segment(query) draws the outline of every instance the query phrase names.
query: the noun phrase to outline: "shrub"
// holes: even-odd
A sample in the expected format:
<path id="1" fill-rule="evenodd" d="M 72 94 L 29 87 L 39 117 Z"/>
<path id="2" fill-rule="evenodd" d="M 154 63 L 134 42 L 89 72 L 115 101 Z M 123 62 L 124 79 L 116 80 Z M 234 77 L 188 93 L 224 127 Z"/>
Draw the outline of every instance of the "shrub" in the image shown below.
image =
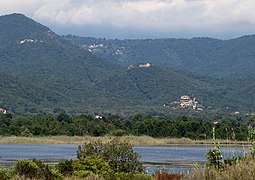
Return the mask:
<path id="1" fill-rule="evenodd" d="M 7 170 L 0 168 L 0 179 L 3 180 L 7 180 L 11 178 L 11 175 Z"/>
<path id="2" fill-rule="evenodd" d="M 62 180 L 63 178 L 63 176 L 56 170 L 54 170 L 47 165 L 45 165 L 42 161 L 36 160 L 31 160 L 21 159 L 23 160 L 19 160 L 16 162 L 15 169 L 16 173 L 20 176 L 24 176 L 25 178 L 34 179 L 38 179 L 55 180 Z"/>
<path id="3" fill-rule="evenodd" d="M 140 156 L 140 155 L 133 151 L 132 146 L 132 145 L 126 142 L 121 142 L 117 139 L 113 139 L 113 140 L 105 144 L 102 144 L 102 143 L 98 141 L 94 143 L 86 143 L 86 144 L 82 146 L 78 146 L 77 157 L 79 160 L 87 158 L 96 157 L 94 156 L 100 157 L 106 160 L 114 171 L 116 172 L 137 173 L 143 172 L 142 164 L 139 162 Z"/>
<path id="4" fill-rule="evenodd" d="M 63 180 L 64 178 L 62 174 L 57 170 L 51 169 L 50 167 L 50 174 L 51 174 L 50 178 L 47 179 L 46 177 L 46 180 Z"/>
<path id="5" fill-rule="evenodd" d="M 90 171 L 86 170 L 77 170 L 79 171 L 74 171 L 74 175 L 79 177 L 82 178 L 83 178 L 94 175 L 95 176 L 97 176 Z"/>
<path id="6" fill-rule="evenodd" d="M 73 167 L 73 161 L 71 160 L 61 160 L 57 166 L 56 167 L 56 168 L 59 172 L 65 176 L 70 175 L 72 175 L 74 170 Z"/>
<path id="7" fill-rule="evenodd" d="M 25 176 L 25 178 L 29 178 L 31 179 L 37 177 L 38 170 L 39 168 L 35 162 L 31 160 L 21 159 L 16 162 L 15 169 L 17 173 L 21 176 Z"/>
<path id="8" fill-rule="evenodd" d="M 75 161 L 74 162 L 73 164 L 74 174 L 80 177 L 85 177 L 92 174 L 101 175 L 105 175 L 114 173 L 110 166 L 108 162 L 104 159 L 96 156 L 94 156 L 92 157 L 83 159 Z"/>
<path id="9" fill-rule="evenodd" d="M 49 180 L 62 180 L 63 178 L 63 177 L 59 171 L 57 170 L 52 169 L 52 168 L 47 165 L 45 165 L 42 161 L 38 160 L 35 160 L 34 158 L 33 162 L 35 162 L 37 164 L 38 168 L 37 174 L 37 178 Z"/>

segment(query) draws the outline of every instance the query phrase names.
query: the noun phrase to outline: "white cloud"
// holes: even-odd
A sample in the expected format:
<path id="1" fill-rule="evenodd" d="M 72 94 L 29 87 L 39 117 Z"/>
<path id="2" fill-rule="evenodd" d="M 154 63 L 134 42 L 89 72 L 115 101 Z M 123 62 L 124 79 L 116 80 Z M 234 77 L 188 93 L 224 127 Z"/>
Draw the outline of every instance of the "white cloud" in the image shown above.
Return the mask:
<path id="1" fill-rule="evenodd" d="M 229 31 L 242 31 L 246 30 L 251 32 L 255 30 L 255 19 L 253 18 L 255 15 L 255 5 L 254 0 L 43 0 L 45 1 L 37 0 L 0 0 L 0 14 L 4 14 L 16 12 L 21 12 L 47 25 L 75 26 L 94 25 L 108 25 L 123 28 L 135 29 L 140 31 L 150 29 L 151 31 L 164 32 L 186 31 L 199 32 L 207 31 L 209 32 L 226 33 Z"/>
<path id="2" fill-rule="evenodd" d="M 28 16 L 32 16 L 34 14 L 35 10 L 39 8 L 43 3 L 42 1 L 34 0 L 26 0 L 22 1 L 16 0 L 0 0 L 0 15 L 3 15 L 13 13 L 22 13 L 28 15 Z"/>

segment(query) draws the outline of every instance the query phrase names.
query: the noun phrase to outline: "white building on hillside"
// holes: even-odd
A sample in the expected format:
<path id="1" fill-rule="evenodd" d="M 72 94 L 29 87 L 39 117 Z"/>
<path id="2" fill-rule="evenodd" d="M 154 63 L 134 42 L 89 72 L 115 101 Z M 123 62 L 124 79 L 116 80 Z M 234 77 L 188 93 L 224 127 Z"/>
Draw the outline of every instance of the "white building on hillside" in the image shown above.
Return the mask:
<path id="1" fill-rule="evenodd" d="M 3 114 L 7 114 L 7 110 L 0 108 L 0 113 Z"/>

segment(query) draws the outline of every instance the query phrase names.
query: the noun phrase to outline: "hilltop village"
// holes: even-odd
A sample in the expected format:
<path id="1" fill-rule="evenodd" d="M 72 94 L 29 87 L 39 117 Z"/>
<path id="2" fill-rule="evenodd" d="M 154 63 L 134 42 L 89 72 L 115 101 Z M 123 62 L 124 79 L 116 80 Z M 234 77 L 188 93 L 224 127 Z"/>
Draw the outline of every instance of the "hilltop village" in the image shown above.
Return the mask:
<path id="1" fill-rule="evenodd" d="M 197 101 L 195 97 L 191 98 L 191 97 L 187 95 L 183 95 L 183 97 L 182 95 L 178 101 L 174 101 L 170 103 L 170 107 L 174 108 L 172 109 L 183 108 L 187 108 L 196 110 L 201 111 L 203 111 L 204 107 Z"/>

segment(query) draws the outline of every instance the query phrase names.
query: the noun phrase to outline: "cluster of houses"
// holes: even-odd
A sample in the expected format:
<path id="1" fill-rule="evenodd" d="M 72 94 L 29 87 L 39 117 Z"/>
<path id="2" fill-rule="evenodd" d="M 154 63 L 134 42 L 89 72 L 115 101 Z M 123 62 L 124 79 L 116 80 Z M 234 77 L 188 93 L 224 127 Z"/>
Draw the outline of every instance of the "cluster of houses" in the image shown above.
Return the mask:
<path id="1" fill-rule="evenodd" d="M 200 104 L 199 103 L 194 96 L 194 98 L 191 98 L 191 97 L 187 95 L 184 95 L 180 97 L 179 101 L 175 101 L 170 103 L 170 106 L 174 108 L 190 108 L 196 110 L 201 111 L 203 110 L 203 106 Z"/>

